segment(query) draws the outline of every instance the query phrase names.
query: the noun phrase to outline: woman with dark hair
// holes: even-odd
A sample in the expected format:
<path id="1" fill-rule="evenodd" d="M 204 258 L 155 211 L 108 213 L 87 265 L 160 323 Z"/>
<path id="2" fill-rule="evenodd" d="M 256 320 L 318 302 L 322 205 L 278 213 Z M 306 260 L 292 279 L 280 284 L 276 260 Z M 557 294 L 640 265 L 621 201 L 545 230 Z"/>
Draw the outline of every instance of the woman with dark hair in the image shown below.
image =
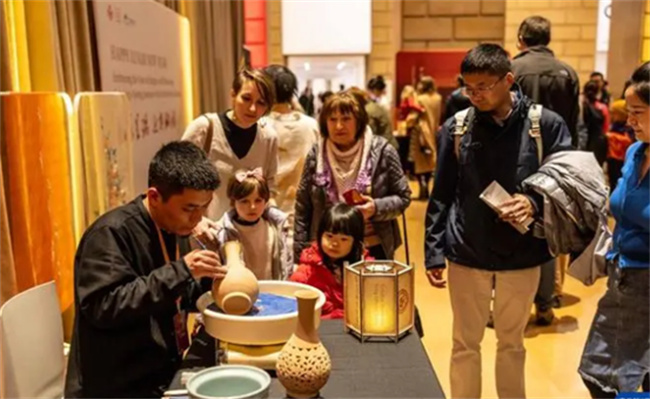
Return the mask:
<path id="1" fill-rule="evenodd" d="M 458 75 L 456 79 L 457 83 L 457 87 L 447 98 L 445 102 L 444 112 L 444 116 L 441 124 L 447 120 L 452 117 L 458 112 L 465 109 L 469 108 L 471 104 L 470 100 L 465 91 L 465 83 L 462 75 Z"/>
<path id="2" fill-rule="evenodd" d="M 602 103 L 606 106 L 609 106 L 611 96 L 607 88 L 609 83 L 601 72 L 595 71 L 590 74 L 590 80 L 596 83 L 598 89 L 596 94 L 596 98 Z"/>
<path id="3" fill-rule="evenodd" d="M 325 211 L 320 221 L 316 241 L 302 251 L 298 268 L 291 276 L 290 281 L 307 284 L 320 289 L 325 295 L 326 301 L 322 308 L 322 317 L 327 319 L 342 318 L 344 314 L 343 285 L 343 267 L 346 262 L 352 264 L 362 260 L 373 260 L 364 248 L 364 220 L 360 210 L 343 203 L 338 203 Z"/>
<path id="4" fill-rule="evenodd" d="M 295 212 L 294 259 L 317 237 L 321 215 L 328 206 L 341 202 L 353 205 L 361 211 L 365 221 L 364 242 L 371 255 L 378 259 L 392 259 L 395 251 L 401 244 L 401 237 L 396 218 L 409 206 L 411 192 L 401 167 L 397 152 L 384 138 L 374 135 L 368 127 L 367 113 L 352 94 L 345 92 L 332 95 L 325 103 L 319 119 L 321 137 L 307 157 L 298 189 Z"/>
<path id="5" fill-rule="evenodd" d="M 436 135 L 439 129 L 442 103 L 442 98 L 438 92 L 435 81 L 431 76 L 424 76 L 419 80 L 417 100 L 424 108 L 424 114 L 419 116 L 419 119 L 424 120 L 427 124 L 418 123 L 415 128 L 420 131 L 416 134 L 410 134 L 411 138 L 411 150 L 415 164 L 416 173 L 420 184 L 420 192 L 419 199 L 429 199 L 429 194 L 428 187 L 430 179 L 435 169 L 437 145 L 436 140 Z M 414 138 L 417 134 L 420 137 L 417 148 L 413 146 Z M 418 164 L 427 166 L 418 168 Z"/>
<path id="6" fill-rule="evenodd" d="M 391 99 L 387 97 L 387 86 L 384 77 L 381 75 L 377 75 L 369 80 L 367 86 L 368 91 L 373 102 L 379 105 L 389 113 L 391 109 Z"/>
<path id="7" fill-rule="evenodd" d="M 386 87 L 382 76 L 371 78 L 367 85 L 367 91 L 364 93 L 359 89 L 360 94 L 363 98 L 364 107 L 368 115 L 368 123 L 374 134 L 384 137 L 392 146 L 398 149 L 398 144 L 393 134 L 393 130 L 389 112 L 380 102 Z"/>
<path id="8" fill-rule="evenodd" d="M 385 138 L 391 145 L 397 149 L 397 143 L 393 135 L 387 111 L 378 104 L 373 101 L 368 92 L 365 91 L 357 87 L 352 87 L 347 90 L 349 94 L 353 95 L 359 104 L 366 112 L 368 119 L 368 126 L 371 130 L 373 134 L 378 135 Z"/>
<path id="9" fill-rule="evenodd" d="M 582 114 L 583 122 L 587 132 L 587 137 L 586 150 L 594 153 L 598 163 L 602 166 L 607 157 L 607 142 L 606 133 L 609 128 L 609 111 L 606 105 L 597 100 L 598 88 L 597 82 L 590 81 L 585 84 L 583 91 Z"/>
<path id="10" fill-rule="evenodd" d="M 616 222 L 613 239 L 613 246 L 606 255 L 608 278 L 607 291 L 599 303 L 586 344 L 579 369 L 580 373 L 593 398 L 613 398 L 624 392 L 636 392 L 641 385 L 644 392 L 650 391 L 649 375 L 650 371 L 650 309 L 648 305 L 650 298 L 650 179 L 648 172 L 650 165 L 650 63 L 646 62 L 635 70 L 625 94 L 628 113 L 628 123 L 633 129 L 638 142 L 630 146 L 627 152 L 621 178 L 610 199 L 610 210 Z"/>
<path id="11" fill-rule="evenodd" d="M 260 167 L 264 172 L 264 177 L 268 184 L 274 197 L 276 193 L 275 180 L 278 162 L 277 136 L 269 121 L 261 118 L 270 112 L 275 100 L 275 86 L 267 73 L 258 69 L 242 69 L 236 76 L 231 87 L 231 109 L 221 113 L 210 113 L 202 115 L 189 124 L 181 139 L 193 142 L 205 150 L 209 158 L 215 165 L 222 180 L 228 182 L 237 169 L 251 170 Z M 217 220 L 231 207 L 226 192 L 226 185 L 222 184 L 214 193 L 214 197 L 206 216 L 213 221 Z M 217 227 L 205 218 L 198 229 L 204 232 L 208 226 Z"/>
<path id="12" fill-rule="evenodd" d="M 368 81 L 367 87 L 373 98 L 373 100 L 377 100 L 384 96 L 386 91 L 386 85 L 383 76 L 379 75 L 372 78 Z"/>
<path id="13" fill-rule="evenodd" d="M 269 118 L 278 137 L 278 167 L 276 179 L 277 194 L 275 198 L 278 208 L 290 215 L 290 224 L 292 229 L 296 194 L 301 172 L 308 152 L 318 139 L 318 124 L 316 120 L 295 109 L 292 105 L 292 101 L 297 92 L 298 81 L 296 77 L 290 69 L 281 65 L 271 65 L 265 68 L 265 72 L 271 77 L 275 85 L 277 101 L 273 106 Z"/>
<path id="14" fill-rule="evenodd" d="M 305 88 L 298 99 L 298 103 L 302 108 L 306 115 L 310 116 L 310 117 L 314 115 L 314 95 L 311 86 L 311 82 L 308 81 Z M 273 67 L 278 67 L 276 66 L 270 66 Z M 268 66 L 267 69 L 268 72 Z"/>

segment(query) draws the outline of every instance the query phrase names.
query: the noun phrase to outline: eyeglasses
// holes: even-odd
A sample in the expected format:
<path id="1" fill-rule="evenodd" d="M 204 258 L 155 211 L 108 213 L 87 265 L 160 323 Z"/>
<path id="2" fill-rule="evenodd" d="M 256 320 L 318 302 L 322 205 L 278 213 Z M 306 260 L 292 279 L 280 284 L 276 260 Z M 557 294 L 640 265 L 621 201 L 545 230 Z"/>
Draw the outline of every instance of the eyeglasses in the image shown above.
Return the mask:
<path id="1" fill-rule="evenodd" d="M 507 75 L 502 75 L 499 79 L 492 84 L 488 86 L 473 89 L 466 86 L 465 89 L 465 93 L 470 97 L 478 95 L 483 95 L 490 91 L 494 89 L 494 87 L 508 75 L 506 74 Z"/>

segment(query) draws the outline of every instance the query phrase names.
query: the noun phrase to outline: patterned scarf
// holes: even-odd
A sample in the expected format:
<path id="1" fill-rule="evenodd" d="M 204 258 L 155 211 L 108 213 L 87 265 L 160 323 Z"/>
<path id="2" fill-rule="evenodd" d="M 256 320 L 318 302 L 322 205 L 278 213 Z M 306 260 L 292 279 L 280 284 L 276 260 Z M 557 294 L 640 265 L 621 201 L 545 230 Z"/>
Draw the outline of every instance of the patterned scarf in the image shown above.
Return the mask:
<path id="1" fill-rule="evenodd" d="M 341 197 L 345 191 L 341 191 L 341 196 L 338 195 L 338 189 L 332 169 L 330 158 L 334 158 L 334 155 L 328 154 L 327 143 L 330 140 L 320 138 L 318 143 L 316 173 L 314 177 L 314 184 L 325 189 L 329 204 L 333 204 L 342 201 Z M 362 153 L 361 158 L 357 173 L 353 173 L 354 179 L 353 188 L 364 194 L 369 194 L 369 189 L 371 182 L 372 163 L 370 157 L 370 150 L 373 140 L 373 132 L 368 126 L 361 141 Z"/>
<path id="2" fill-rule="evenodd" d="M 360 139 L 349 150 L 345 151 L 339 150 L 331 140 L 326 140 L 326 144 L 327 158 L 330 163 L 332 173 L 338 194 L 339 200 L 344 201 L 343 193 L 355 188 L 356 179 L 361 163 L 363 144 L 364 140 Z"/>

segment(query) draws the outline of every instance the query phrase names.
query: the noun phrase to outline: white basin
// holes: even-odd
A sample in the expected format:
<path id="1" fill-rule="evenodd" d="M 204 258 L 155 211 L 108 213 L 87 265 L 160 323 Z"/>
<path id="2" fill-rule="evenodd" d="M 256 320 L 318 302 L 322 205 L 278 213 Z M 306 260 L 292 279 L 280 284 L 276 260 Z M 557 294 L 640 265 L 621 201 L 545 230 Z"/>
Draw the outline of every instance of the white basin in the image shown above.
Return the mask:
<path id="1" fill-rule="evenodd" d="M 207 308 L 214 302 L 211 293 L 207 292 L 202 295 L 197 302 L 197 307 L 203 315 L 203 321 L 207 332 L 212 336 L 222 341 L 235 344 L 259 346 L 283 344 L 288 340 L 295 331 L 298 311 L 281 315 L 263 316 L 229 315 Z M 295 282 L 263 280 L 259 282 L 259 291 L 289 297 L 294 297 L 297 290 L 310 290 L 318 293 L 319 297 L 316 303 L 315 319 L 316 327 L 320 324 L 321 309 L 325 301 L 325 295 L 319 290 L 311 286 Z"/>

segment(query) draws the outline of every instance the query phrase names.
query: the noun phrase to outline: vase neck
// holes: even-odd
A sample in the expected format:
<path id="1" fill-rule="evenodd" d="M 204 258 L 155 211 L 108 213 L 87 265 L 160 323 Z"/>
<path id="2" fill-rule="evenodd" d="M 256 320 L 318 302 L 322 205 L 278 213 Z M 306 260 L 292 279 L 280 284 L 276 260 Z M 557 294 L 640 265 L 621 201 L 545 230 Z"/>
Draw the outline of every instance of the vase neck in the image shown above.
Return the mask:
<path id="1" fill-rule="evenodd" d="M 224 245 L 224 250 L 226 257 L 226 263 L 228 267 L 232 267 L 243 266 L 241 255 L 241 245 L 239 241 L 229 241 Z"/>
<path id="2" fill-rule="evenodd" d="M 298 323 L 296 331 L 296 336 L 305 341 L 312 343 L 316 343 L 320 342 L 317 329 L 315 327 L 315 322 L 314 318 L 315 310 L 315 306 L 318 296 L 305 296 L 297 295 L 298 309 Z"/>

